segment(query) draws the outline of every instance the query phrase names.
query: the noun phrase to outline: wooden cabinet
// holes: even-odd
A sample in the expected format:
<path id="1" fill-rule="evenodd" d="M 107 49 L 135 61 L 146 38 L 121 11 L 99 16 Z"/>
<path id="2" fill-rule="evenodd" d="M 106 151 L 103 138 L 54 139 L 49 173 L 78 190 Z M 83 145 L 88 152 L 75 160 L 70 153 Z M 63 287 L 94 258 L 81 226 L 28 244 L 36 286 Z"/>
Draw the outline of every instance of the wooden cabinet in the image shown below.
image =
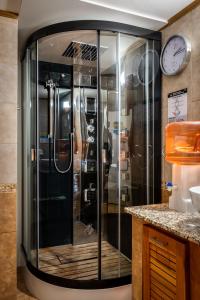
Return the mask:
<path id="1" fill-rule="evenodd" d="M 143 266 L 142 270 L 143 276 L 143 300 L 156 299 L 171 299 L 186 300 L 190 299 L 188 296 L 189 276 L 188 267 L 186 262 L 187 254 L 187 243 L 160 231 L 148 225 L 144 225 L 143 232 Z"/>
<path id="2" fill-rule="evenodd" d="M 200 245 L 198 245 L 192 242 L 189 243 L 190 251 L 190 259 L 189 257 L 190 263 L 190 299 L 193 300 L 199 300 L 200 298 Z"/>

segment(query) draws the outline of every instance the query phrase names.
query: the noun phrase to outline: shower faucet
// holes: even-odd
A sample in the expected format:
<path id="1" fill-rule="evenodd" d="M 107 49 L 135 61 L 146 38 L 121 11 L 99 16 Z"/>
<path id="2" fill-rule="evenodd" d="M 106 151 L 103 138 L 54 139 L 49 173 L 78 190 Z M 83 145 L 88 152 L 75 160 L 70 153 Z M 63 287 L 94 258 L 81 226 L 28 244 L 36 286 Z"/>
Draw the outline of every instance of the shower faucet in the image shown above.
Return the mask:
<path id="1" fill-rule="evenodd" d="M 90 143 L 94 143 L 95 141 L 94 137 L 93 136 L 89 136 L 87 139 L 87 142 Z"/>
<path id="2" fill-rule="evenodd" d="M 94 132 L 95 128 L 93 125 L 88 125 L 87 128 L 88 131 L 92 133 Z"/>

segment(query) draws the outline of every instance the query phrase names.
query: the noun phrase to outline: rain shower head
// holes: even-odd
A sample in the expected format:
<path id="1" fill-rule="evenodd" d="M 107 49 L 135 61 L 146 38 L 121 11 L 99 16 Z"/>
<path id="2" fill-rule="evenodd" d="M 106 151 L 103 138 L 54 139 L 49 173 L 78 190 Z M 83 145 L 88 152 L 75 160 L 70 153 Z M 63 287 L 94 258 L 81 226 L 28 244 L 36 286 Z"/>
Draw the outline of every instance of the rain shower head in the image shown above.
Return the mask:
<path id="1" fill-rule="evenodd" d="M 66 57 L 72 58 L 76 57 L 77 58 L 83 59 L 81 60 L 96 61 L 97 59 L 97 46 L 93 44 L 89 44 L 81 42 L 73 41 L 68 45 L 68 46 L 62 55 Z M 108 48 L 106 47 L 100 47 L 100 50 L 101 54 Z"/>

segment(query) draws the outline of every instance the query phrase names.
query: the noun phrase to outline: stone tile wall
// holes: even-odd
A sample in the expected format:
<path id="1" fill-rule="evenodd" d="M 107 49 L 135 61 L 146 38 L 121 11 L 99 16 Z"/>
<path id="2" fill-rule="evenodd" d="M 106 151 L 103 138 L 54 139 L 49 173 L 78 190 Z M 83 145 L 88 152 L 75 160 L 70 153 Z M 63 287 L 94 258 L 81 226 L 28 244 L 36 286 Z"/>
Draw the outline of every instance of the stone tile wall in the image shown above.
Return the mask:
<path id="1" fill-rule="evenodd" d="M 17 89 L 18 81 L 17 77 L 18 51 L 18 24 L 17 20 L 4 17 L 0 17 L 0 299 L 15 299 L 16 295 L 16 194 L 17 172 Z"/>
<path id="2" fill-rule="evenodd" d="M 162 39 L 163 45 L 171 35 L 177 34 L 181 34 L 187 37 L 190 41 L 192 46 L 191 57 L 190 61 L 187 67 L 181 74 L 174 76 L 169 77 L 163 76 L 162 81 L 162 137 L 163 139 L 162 144 L 164 149 L 165 141 L 164 129 L 167 124 L 168 112 L 168 93 L 179 90 L 184 88 L 188 88 L 188 120 L 196 120 L 200 121 L 200 4 L 199 6 L 180 19 L 170 26 L 163 30 L 162 35 Z M 162 165 L 162 177 L 163 181 L 167 181 L 171 180 L 171 165 L 165 161 L 163 156 Z"/>
<path id="3" fill-rule="evenodd" d="M 0 39 L 1 43 L 0 52 L 0 120 L 0 183 L 17 183 L 17 87 L 18 81 L 17 77 L 18 59 L 18 24 L 16 19 L 12 19 L 3 17 L 0 17 Z"/>
<path id="4" fill-rule="evenodd" d="M 0 185 L 0 299 L 6 299 L 9 297 L 14 297 L 16 294 L 16 190 L 14 185 L 10 185 L 10 190 L 8 190 L 8 184 L 5 190 L 5 185 Z"/>

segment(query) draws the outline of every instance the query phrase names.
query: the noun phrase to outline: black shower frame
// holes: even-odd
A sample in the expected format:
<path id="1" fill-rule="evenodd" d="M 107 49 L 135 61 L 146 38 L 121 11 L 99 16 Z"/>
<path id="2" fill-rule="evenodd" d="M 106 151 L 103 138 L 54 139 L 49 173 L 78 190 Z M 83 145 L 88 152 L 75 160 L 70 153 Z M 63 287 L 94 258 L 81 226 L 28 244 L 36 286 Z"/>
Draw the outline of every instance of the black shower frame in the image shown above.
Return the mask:
<path id="1" fill-rule="evenodd" d="M 32 44 L 40 39 L 48 36 L 54 34 L 71 31 L 88 30 L 95 30 L 97 33 L 97 57 L 99 57 L 100 35 L 100 31 L 108 31 L 116 33 L 120 33 L 142 38 L 149 40 L 154 40 L 160 42 L 156 50 L 160 56 L 161 50 L 161 32 L 142 28 L 126 24 L 116 22 L 96 20 L 80 20 L 78 21 L 72 21 L 53 24 L 40 29 L 30 35 L 26 43 L 22 58 L 22 62 L 25 57 L 26 51 Z M 21 247 L 26 261 L 26 265 L 29 271 L 39 279 L 51 284 L 62 287 L 76 289 L 87 289 L 89 290 L 111 288 L 126 285 L 131 283 L 132 275 L 110 279 L 101 279 L 101 233 L 98 229 L 99 234 L 98 239 L 98 249 L 99 253 L 98 258 L 98 280 L 76 280 L 63 278 L 43 272 L 36 267 L 29 261 L 23 243 Z M 156 145 L 155 150 L 157 175 L 158 175 L 155 187 L 155 196 L 154 203 L 159 203 L 161 198 L 161 129 L 156 127 L 156 134 L 157 138 L 155 142 Z M 157 96 L 161 98 L 161 74 L 159 70 L 156 80 L 155 88 Z M 98 58 L 97 75 L 97 83 L 98 99 L 100 99 L 100 89 L 101 85 L 100 78 L 100 62 Z M 161 124 L 161 102 L 160 100 L 159 109 L 160 115 L 157 115 L 157 122 Z M 98 199 L 102 199 L 101 191 L 98 187 Z M 100 155 L 99 157 L 98 166 L 101 174 L 101 166 Z M 98 119 L 100 119 L 101 113 L 98 107 Z M 98 142 L 98 154 L 102 150 Z M 101 212 L 101 203 L 99 200 L 98 209 Z M 99 216 L 98 225 L 100 227 L 101 219 Z M 98 129 L 98 137 L 101 133 L 99 127 Z M 23 218 L 24 210 L 22 206 L 22 220 Z M 22 224 L 22 237 L 23 233 L 23 221 Z M 101 177 L 99 176 L 99 186 Z M 158 171 L 158 166 L 160 167 Z"/>

